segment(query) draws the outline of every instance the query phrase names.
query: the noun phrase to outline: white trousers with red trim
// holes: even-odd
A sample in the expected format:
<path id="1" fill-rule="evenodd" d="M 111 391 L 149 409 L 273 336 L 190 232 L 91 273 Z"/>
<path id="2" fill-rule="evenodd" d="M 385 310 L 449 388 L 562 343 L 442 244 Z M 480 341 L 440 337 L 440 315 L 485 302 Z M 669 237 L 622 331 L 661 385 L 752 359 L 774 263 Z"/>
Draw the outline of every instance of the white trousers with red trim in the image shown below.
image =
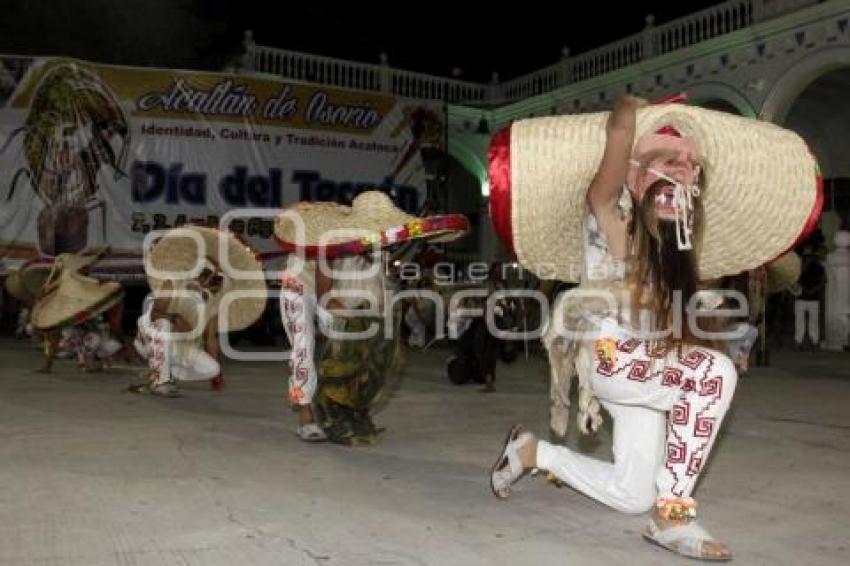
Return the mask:
<path id="1" fill-rule="evenodd" d="M 315 319 L 317 307 L 315 296 L 311 293 L 305 293 L 303 287 L 282 289 L 280 297 L 280 311 L 284 328 L 291 347 L 289 366 L 289 400 L 294 405 L 310 405 L 316 392 L 318 377 L 314 359 L 315 349 Z"/>
<path id="2" fill-rule="evenodd" d="M 139 355 L 146 359 L 152 372 L 151 379 L 152 386 L 161 385 L 172 380 L 183 381 L 197 381 L 211 379 L 220 374 L 220 365 L 209 353 L 193 345 L 187 344 L 176 345 L 172 335 L 172 326 L 170 321 L 162 318 L 151 321 L 149 311 L 141 316 L 138 322 L 138 331 L 134 344 Z"/>
<path id="3" fill-rule="evenodd" d="M 315 395 L 318 382 L 318 373 L 315 364 L 315 348 L 317 323 L 321 329 L 328 329 L 333 323 L 333 316 L 317 302 L 316 296 L 310 292 L 305 292 L 304 287 L 291 281 L 280 292 L 280 310 L 282 321 L 291 349 L 289 364 L 289 400 L 294 405 L 310 405 Z"/>
<path id="4" fill-rule="evenodd" d="M 621 339 L 617 343 L 614 359 L 607 362 L 601 361 L 594 355 L 592 342 L 581 349 L 577 362 L 586 365 L 579 371 L 590 370 L 594 392 L 613 419 L 613 463 L 585 456 L 565 447 L 539 441 L 537 455 L 537 466 L 548 471 L 573 488 L 603 503 L 626 513 L 641 513 L 650 509 L 657 498 L 690 496 L 712 448 L 736 387 L 737 373 L 731 360 L 719 352 L 706 348 L 688 347 L 681 353 L 657 350 L 648 342 L 635 339 Z"/>

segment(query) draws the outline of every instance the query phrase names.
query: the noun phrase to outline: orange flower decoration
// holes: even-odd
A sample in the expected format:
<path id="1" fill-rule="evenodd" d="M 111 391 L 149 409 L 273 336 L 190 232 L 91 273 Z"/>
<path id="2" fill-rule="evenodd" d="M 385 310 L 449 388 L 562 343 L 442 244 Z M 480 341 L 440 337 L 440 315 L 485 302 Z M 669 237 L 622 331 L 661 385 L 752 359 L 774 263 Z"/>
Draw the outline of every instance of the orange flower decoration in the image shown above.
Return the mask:
<path id="1" fill-rule="evenodd" d="M 615 339 L 611 338 L 600 338 L 595 341 L 595 356 L 602 366 L 614 366 L 616 362 L 617 343 Z"/>
<path id="2" fill-rule="evenodd" d="M 295 387 L 291 389 L 289 395 L 289 399 L 290 403 L 296 405 L 300 405 L 304 399 L 304 393 L 300 387 Z"/>
<path id="3" fill-rule="evenodd" d="M 412 237 L 416 237 L 422 234 L 424 230 L 424 223 L 420 220 L 415 220 L 417 221 L 412 221 L 406 224 L 405 226 L 411 238 Z"/>

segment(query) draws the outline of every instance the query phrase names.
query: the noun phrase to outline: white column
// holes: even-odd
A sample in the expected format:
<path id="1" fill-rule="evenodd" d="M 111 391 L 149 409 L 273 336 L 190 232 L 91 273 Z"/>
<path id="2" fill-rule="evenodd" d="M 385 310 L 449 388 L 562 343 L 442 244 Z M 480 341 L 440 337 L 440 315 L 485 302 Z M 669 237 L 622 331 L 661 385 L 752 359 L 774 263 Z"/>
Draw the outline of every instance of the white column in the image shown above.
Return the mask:
<path id="1" fill-rule="evenodd" d="M 826 263 L 827 279 L 825 312 L 826 349 L 830 350 L 839 351 L 848 345 L 848 330 L 850 330 L 850 232 L 839 230 L 834 234 L 835 250 L 827 255 Z"/>

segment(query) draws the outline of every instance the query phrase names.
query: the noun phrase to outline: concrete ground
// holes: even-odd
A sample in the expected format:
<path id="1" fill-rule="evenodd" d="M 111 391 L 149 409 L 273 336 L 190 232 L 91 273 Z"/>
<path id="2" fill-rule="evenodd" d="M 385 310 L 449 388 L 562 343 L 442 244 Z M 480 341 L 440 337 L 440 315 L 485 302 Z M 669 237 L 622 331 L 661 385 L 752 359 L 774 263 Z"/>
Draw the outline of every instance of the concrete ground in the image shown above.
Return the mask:
<path id="1" fill-rule="evenodd" d="M 584 565 L 694 564 L 645 543 L 638 537 L 645 519 L 618 514 L 568 489 L 552 487 L 541 479 L 527 479 L 517 485 L 511 502 L 499 502 L 489 493 L 488 472 L 510 423 L 521 422 L 545 432 L 545 368 L 541 359 L 499 367 L 498 392 L 490 395 L 449 384 L 442 373 L 446 350 L 410 354 L 402 387 L 376 419 L 388 429 L 380 446 L 358 449 L 301 443 L 293 434 L 295 416 L 284 407 L 284 368 L 273 364 L 232 364 L 227 367 L 228 389 L 220 395 L 190 384 L 185 398 L 173 400 L 136 396 L 123 391 L 137 377 L 128 369 L 113 369 L 102 374 L 81 374 L 61 361 L 53 375 L 34 374 L 39 355 L 32 344 L 0 339 L 0 565 L 224 565 L 470 565 L 483 564 Z M 739 565 L 847 565 L 850 540 L 850 355 L 819 355 L 776 352 L 770 368 L 757 368 L 741 381 L 734 409 L 698 494 L 703 524 L 733 548 Z M 608 435 L 581 444 L 604 457 Z"/>

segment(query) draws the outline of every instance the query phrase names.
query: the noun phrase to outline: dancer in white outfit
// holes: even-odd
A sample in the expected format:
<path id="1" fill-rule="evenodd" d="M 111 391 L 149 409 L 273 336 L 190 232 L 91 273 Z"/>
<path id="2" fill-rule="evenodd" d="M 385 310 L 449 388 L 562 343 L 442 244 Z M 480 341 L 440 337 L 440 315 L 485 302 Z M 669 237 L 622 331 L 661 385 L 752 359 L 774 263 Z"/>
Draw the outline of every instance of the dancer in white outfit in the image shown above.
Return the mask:
<path id="1" fill-rule="evenodd" d="M 459 215 L 448 215 L 419 218 L 412 216 L 397 208 L 386 194 L 378 191 L 366 191 L 356 196 L 350 207 L 331 202 L 300 202 L 289 207 L 276 221 L 275 238 L 283 250 L 291 253 L 281 274 L 280 311 L 283 325 L 292 348 L 289 366 L 289 402 L 299 413 L 298 436 L 304 441 L 324 441 L 328 436 L 317 423 L 313 404 L 320 383 L 315 358 L 316 330 L 328 329 L 333 323 L 333 311 L 337 309 L 354 310 L 367 296 L 370 307 L 379 308 L 384 302 L 383 255 L 375 253 L 382 249 L 416 239 L 448 242 L 464 235 L 469 227 L 468 219 Z M 378 262 L 365 261 L 367 255 Z M 329 265 L 333 273 L 327 273 Z"/>
<path id="2" fill-rule="evenodd" d="M 266 306 L 267 294 L 263 271 L 254 251 L 231 233 L 197 226 L 186 226 L 168 231 L 149 251 L 146 266 L 148 281 L 153 291 L 138 321 L 138 330 L 134 346 L 149 366 L 147 383 L 130 386 L 129 391 L 171 397 L 179 396 L 178 381 L 209 380 L 211 388 L 216 392 L 222 388 L 221 368 L 218 358 L 218 333 L 246 329 L 261 316 Z M 186 276 L 201 263 L 200 272 L 193 279 Z M 221 303 L 230 292 L 232 297 L 226 309 Z"/>
<path id="3" fill-rule="evenodd" d="M 315 361 L 316 333 L 316 322 L 323 328 L 328 328 L 332 322 L 332 315 L 318 304 L 317 279 L 323 283 L 323 289 L 328 286 L 321 273 L 317 273 L 316 261 L 308 260 L 300 264 L 295 256 L 290 256 L 281 277 L 280 312 L 284 329 L 291 347 L 291 355 L 289 363 L 289 402 L 299 413 L 299 423 L 296 433 L 303 440 L 309 442 L 317 442 L 326 440 L 326 435 L 317 424 L 312 404 L 317 390 L 318 376 Z M 304 265 L 300 270 L 295 265 Z"/>
<path id="4" fill-rule="evenodd" d="M 210 380 L 220 375 L 221 369 L 218 361 L 201 348 L 200 339 L 176 339 L 177 333 L 189 332 L 191 328 L 179 315 L 168 313 L 168 300 L 159 306 L 155 300 L 149 300 L 137 323 L 138 329 L 134 345 L 140 356 L 147 361 L 149 366 L 148 383 L 129 388 L 134 392 L 148 392 L 155 395 L 170 397 L 179 397 L 178 382 Z"/>
<path id="5" fill-rule="evenodd" d="M 723 159 L 700 153 L 699 141 L 688 125 L 707 133 L 716 115 L 695 109 L 672 111 L 652 109 L 654 120 L 638 137 L 637 113 L 647 102 L 626 96 L 607 118 L 605 146 L 594 175 L 585 177 L 590 183 L 586 193 L 587 213 L 577 221 L 584 227 L 579 254 L 584 260 L 579 291 L 567 292 L 556 304 L 546 339 L 553 371 L 553 405 L 560 405 L 561 416 L 553 415 L 553 429 L 565 429 L 563 413 L 568 403 L 569 373 L 576 370 L 580 383 L 579 412 L 581 429 L 599 427 L 599 402 L 614 420 L 613 464 L 538 439 L 520 426 L 513 427 L 491 473 L 494 494 L 507 499 L 512 484 L 531 468 L 544 469 L 577 490 L 626 514 L 653 511 L 644 536 L 651 541 L 686 556 L 708 560 L 730 560 L 731 552 L 696 523 L 696 502 L 690 497 L 709 456 L 734 393 L 737 380 L 735 365 L 708 340 L 689 316 L 688 304 L 720 303 L 697 289 L 699 280 L 735 273 L 759 264 L 793 243 L 816 205 L 813 161 L 802 143 L 793 134 L 777 136 L 811 175 L 804 183 L 790 182 L 801 195 L 798 204 L 788 201 L 795 223 L 772 242 L 764 231 L 766 257 L 738 258 L 740 265 L 713 264 L 701 261 L 709 240 L 703 225 L 724 220 L 706 213 L 723 194 L 723 187 L 707 185 L 700 172 L 707 163 L 721 169 Z M 534 127 L 514 124 L 511 133 L 510 170 L 514 184 L 521 173 L 529 172 L 529 185 L 546 183 L 533 172 L 554 170 L 530 167 L 523 159 L 522 133 Z M 540 261 L 533 239 L 519 240 L 518 256 Z M 525 203 L 514 198 L 514 236 L 524 237 L 525 227 L 517 220 Z M 533 141 L 546 149 L 557 128 L 546 122 L 546 135 Z M 587 123 L 576 117 L 578 135 L 588 145 Z M 547 226 L 526 221 L 543 232 Z"/>

